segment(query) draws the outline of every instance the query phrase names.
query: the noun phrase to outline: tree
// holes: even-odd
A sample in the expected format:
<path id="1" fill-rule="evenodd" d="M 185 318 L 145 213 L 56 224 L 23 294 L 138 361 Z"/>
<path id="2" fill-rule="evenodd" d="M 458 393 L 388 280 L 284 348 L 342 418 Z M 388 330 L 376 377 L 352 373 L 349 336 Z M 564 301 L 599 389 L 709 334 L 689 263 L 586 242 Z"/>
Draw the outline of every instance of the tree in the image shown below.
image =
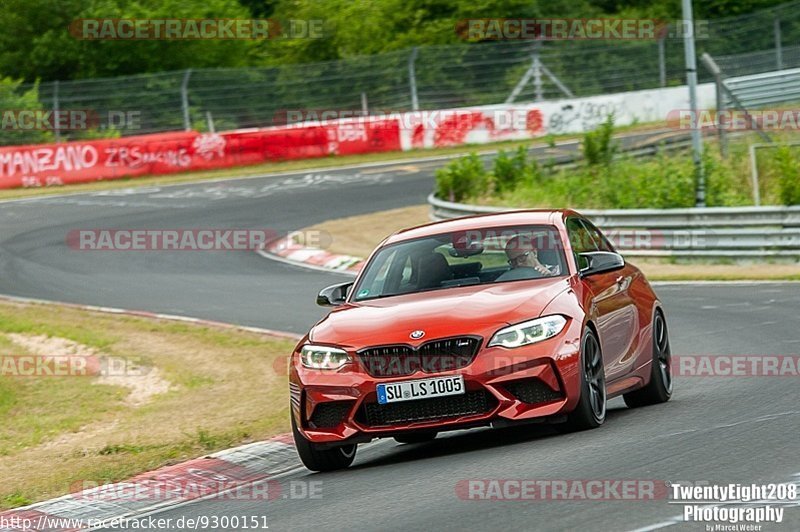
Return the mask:
<path id="1" fill-rule="evenodd" d="M 53 137 L 52 131 L 39 129 L 19 129 L 20 110 L 33 111 L 41 110 L 42 106 L 39 101 L 38 89 L 36 85 L 27 88 L 22 86 L 20 81 L 15 81 L 4 77 L 0 82 L 0 118 L 2 125 L 0 129 L 0 146 L 8 144 L 31 144 L 51 141 Z"/>
<path id="2" fill-rule="evenodd" d="M 0 74 L 29 81 L 104 77 L 188 68 L 247 66 L 252 62 L 251 54 L 255 41 L 243 40 L 186 40 L 182 41 L 154 40 L 82 40 L 72 35 L 69 30 L 70 24 L 79 19 L 112 18 L 116 19 L 251 18 L 250 12 L 235 0 L 210 0 L 196 1 L 174 0 L 5 0 L 5 8 L 0 16 Z"/>

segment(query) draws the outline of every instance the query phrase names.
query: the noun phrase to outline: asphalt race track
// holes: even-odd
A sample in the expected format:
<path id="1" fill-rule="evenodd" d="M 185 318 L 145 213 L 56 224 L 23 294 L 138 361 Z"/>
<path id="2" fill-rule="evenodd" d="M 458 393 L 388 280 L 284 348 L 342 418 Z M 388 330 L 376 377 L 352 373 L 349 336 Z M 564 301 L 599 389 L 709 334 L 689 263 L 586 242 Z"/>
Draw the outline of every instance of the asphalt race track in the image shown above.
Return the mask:
<path id="1" fill-rule="evenodd" d="M 330 219 L 423 203 L 432 189 L 432 172 L 445 161 L 435 161 L 369 165 L 358 168 L 296 172 L 276 176 L 154 188 L 144 187 L 0 203 L 0 294 L 177 314 L 302 333 L 325 313 L 313 303 L 318 287 L 335 282 L 338 276 L 311 272 L 268 261 L 251 252 L 123 252 L 77 251 L 69 248 L 66 242 L 70 229 L 192 229 L 215 228 L 262 229 L 283 233 Z M 577 150 L 576 142 L 552 148 L 533 149 L 538 158 L 557 160 Z M 659 132 L 629 136 L 622 144 L 639 147 L 654 138 L 662 140 L 675 134 Z"/>
<path id="2" fill-rule="evenodd" d="M 351 470 L 326 474 L 311 474 L 301 467 L 278 478 L 281 482 L 322 480 L 322 498 L 281 498 L 271 501 L 200 501 L 158 512 L 157 517 L 264 515 L 271 530 L 350 529 L 376 530 L 483 529 L 629 530 L 670 525 L 683 508 L 664 499 L 649 501 L 465 501 L 456 494 L 457 482 L 472 479 L 636 479 L 677 482 L 762 483 L 799 480 L 800 396 L 797 377 L 677 377 L 674 399 L 667 404 L 633 411 L 614 399 L 604 428 L 565 436 L 539 426 L 447 433 L 428 444 L 400 445 L 385 439 L 362 447 Z M 313 303 L 318 288 L 345 278 L 270 261 L 250 252 L 92 252 L 69 249 L 65 237 L 70 230 L 104 228 L 169 229 L 192 228 L 258 228 L 284 232 L 333 218 L 422 203 L 432 187 L 432 172 L 442 161 L 374 165 L 198 184 L 129 189 L 0 203 L 0 290 L 1 294 L 185 315 L 302 333 L 325 312 Z M 656 287 L 667 311 L 674 355 L 783 355 L 800 353 L 800 284 L 662 285 Z M 800 530 L 800 508 L 787 508 L 782 525 L 766 525 L 765 530 Z M 704 524 L 673 526 L 673 530 L 704 530 Z M 641 135 L 627 142 L 642 142 Z"/>

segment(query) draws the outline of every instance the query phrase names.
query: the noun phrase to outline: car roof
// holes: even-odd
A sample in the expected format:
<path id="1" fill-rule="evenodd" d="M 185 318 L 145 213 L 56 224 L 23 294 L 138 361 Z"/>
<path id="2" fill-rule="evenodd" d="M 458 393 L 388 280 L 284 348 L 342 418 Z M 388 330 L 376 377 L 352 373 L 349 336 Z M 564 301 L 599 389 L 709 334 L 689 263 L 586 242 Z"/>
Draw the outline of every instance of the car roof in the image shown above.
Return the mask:
<path id="1" fill-rule="evenodd" d="M 430 223 L 398 231 L 387 238 L 383 244 L 387 244 L 439 234 L 461 231 L 474 230 L 491 227 L 530 225 L 560 225 L 568 216 L 583 216 L 572 209 L 533 209 L 531 210 L 522 210 L 508 211 L 464 217 Z"/>

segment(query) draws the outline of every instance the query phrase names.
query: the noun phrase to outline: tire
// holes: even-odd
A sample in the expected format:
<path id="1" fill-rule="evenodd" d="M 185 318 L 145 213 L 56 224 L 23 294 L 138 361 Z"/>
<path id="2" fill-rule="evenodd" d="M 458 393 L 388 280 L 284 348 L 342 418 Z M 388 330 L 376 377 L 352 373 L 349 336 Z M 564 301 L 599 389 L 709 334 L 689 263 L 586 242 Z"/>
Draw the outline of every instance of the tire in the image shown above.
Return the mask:
<path id="1" fill-rule="evenodd" d="M 592 330 L 587 327 L 583 335 L 581 344 L 580 398 L 576 408 L 569 414 L 565 423 L 553 425 L 556 429 L 562 432 L 572 432 L 596 428 L 605 423 L 607 396 L 606 392 L 604 367 L 602 353 L 598 339 Z"/>
<path id="2" fill-rule="evenodd" d="M 293 435 L 296 449 L 301 460 L 305 467 L 312 471 L 324 472 L 344 469 L 350 466 L 354 460 L 356 454 L 357 444 L 352 444 L 340 447 L 326 448 L 321 448 L 316 444 L 312 443 L 302 436 L 297 428 L 293 415 L 291 415 L 291 422 Z"/>
<path id="3" fill-rule="evenodd" d="M 438 433 L 436 432 L 416 432 L 395 436 L 394 438 L 398 443 L 403 444 L 408 444 L 423 443 L 434 440 Z"/>
<path id="4" fill-rule="evenodd" d="M 662 312 L 658 310 L 655 315 L 653 325 L 653 360 L 651 366 L 651 375 L 649 383 L 644 388 L 622 395 L 627 407 L 633 408 L 657 404 L 666 402 L 671 398 L 673 389 L 673 379 L 671 371 L 671 352 L 666 321 Z"/>

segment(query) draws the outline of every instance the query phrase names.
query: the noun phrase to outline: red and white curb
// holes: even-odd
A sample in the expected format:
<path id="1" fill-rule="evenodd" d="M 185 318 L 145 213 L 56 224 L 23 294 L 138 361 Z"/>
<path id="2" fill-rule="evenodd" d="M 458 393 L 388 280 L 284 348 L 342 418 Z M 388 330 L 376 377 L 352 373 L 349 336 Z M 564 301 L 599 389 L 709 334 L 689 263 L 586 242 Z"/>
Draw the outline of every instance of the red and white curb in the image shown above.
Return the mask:
<path id="1" fill-rule="evenodd" d="M 269 241 L 257 251 L 261 255 L 270 259 L 311 269 L 345 274 L 355 276 L 364 265 L 365 259 L 360 257 L 331 253 L 322 249 L 305 246 L 285 237 Z"/>
<path id="2" fill-rule="evenodd" d="M 89 488 L 51 500 L 0 513 L 0 531 L 82 530 L 100 528 L 115 520 L 132 519 L 157 510 L 184 504 L 191 501 L 212 499 L 227 500 L 269 500 L 280 496 L 280 484 L 269 480 L 277 475 L 297 469 L 300 465 L 290 434 L 282 434 L 266 441 L 249 444 L 138 475 L 124 482 Z"/>

